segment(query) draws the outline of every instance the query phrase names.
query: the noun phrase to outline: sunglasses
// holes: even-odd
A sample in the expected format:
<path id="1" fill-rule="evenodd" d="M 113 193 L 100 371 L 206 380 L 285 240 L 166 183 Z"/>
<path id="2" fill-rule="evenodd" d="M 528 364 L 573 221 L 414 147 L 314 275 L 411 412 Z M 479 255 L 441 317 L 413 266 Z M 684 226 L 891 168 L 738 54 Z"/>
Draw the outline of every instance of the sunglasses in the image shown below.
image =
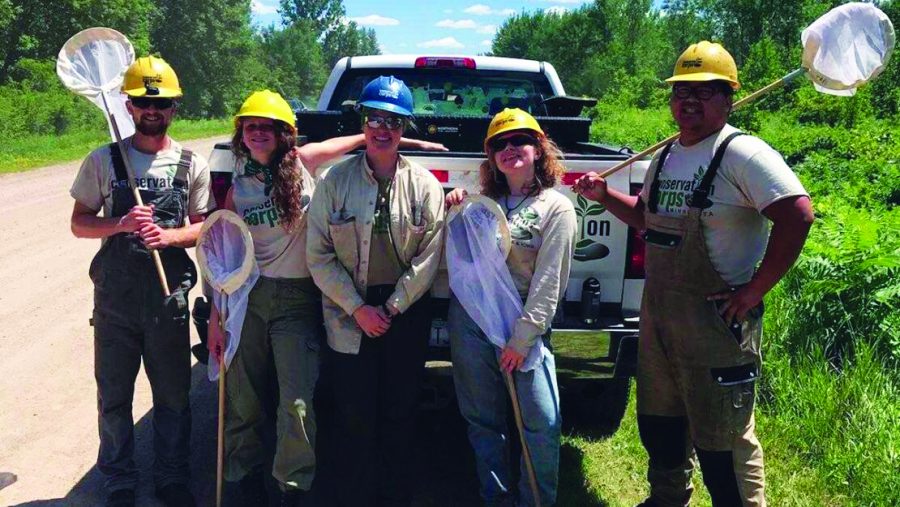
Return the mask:
<path id="1" fill-rule="evenodd" d="M 257 132 L 258 131 L 264 133 L 273 133 L 275 130 L 275 124 L 264 124 L 248 123 L 244 123 L 242 126 L 243 130 L 249 133 Z"/>
<path id="2" fill-rule="evenodd" d="M 386 117 L 382 116 L 373 116 L 365 115 L 364 120 L 365 124 L 370 128 L 375 129 L 379 128 L 383 125 L 392 130 L 398 130 L 405 126 L 405 119 L 397 116 L 390 116 Z"/>
<path id="3" fill-rule="evenodd" d="M 511 136 L 492 139 L 488 144 L 491 149 L 496 152 L 504 150 L 508 144 L 511 144 L 515 147 L 520 147 L 526 145 L 537 145 L 537 139 L 532 136 L 525 134 L 517 134 Z"/>
<path id="4" fill-rule="evenodd" d="M 132 97 L 130 101 L 132 105 L 140 109 L 147 109 L 152 106 L 159 110 L 165 110 L 174 107 L 176 103 L 172 98 L 159 98 L 137 97 Z"/>
<path id="5" fill-rule="evenodd" d="M 672 94 L 675 98 L 682 99 L 686 99 L 693 95 L 697 99 L 705 101 L 710 99 L 714 96 L 719 93 L 719 89 L 715 87 L 707 86 L 692 87 L 686 86 L 674 86 L 672 89 Z"/>

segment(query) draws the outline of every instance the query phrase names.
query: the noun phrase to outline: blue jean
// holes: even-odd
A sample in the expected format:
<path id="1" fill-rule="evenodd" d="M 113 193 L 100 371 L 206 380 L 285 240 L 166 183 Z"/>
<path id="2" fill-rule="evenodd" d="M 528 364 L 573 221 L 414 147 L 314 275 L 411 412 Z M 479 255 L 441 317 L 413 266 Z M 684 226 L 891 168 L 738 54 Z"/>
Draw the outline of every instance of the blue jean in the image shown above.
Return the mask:
<path id="1" fill-rule="evenodd" d="M 512 505 L 515 493 L 511 492 L 508 441 L 510 433 L 507 420 L 508 391 L 498 363 L 499 349 L 490 343 L 479 327 L 469 316 L 454 296 L 449 303 L 448 322 L 455 389 L 461 413 L 468 423 L 468 436 L 475 453 L 477 473 L 481 487 L 480 493 L 486 505 Z M 561 418 L 554 357 L 548 352 L 539 366 L 534 370 L 527 372 L 516 371 L 513 375 L 522 414 L 525 438 L 531 454 L 543 506 L 553 506 L 556 501 L 558 478 Z M 523 457 L 520 463 L 520 480 L 518 486 L 518 504 L 528 506 L 535 505 L 529 485 Z M 549 331 L 543 338 L 549 349 Z"/>

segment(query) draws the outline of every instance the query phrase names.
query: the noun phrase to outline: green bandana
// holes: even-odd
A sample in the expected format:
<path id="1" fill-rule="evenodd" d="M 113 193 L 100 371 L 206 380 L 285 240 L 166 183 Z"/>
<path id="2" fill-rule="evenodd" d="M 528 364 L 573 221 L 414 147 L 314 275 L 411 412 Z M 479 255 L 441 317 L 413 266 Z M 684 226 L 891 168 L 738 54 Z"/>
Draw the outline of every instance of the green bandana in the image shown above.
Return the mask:
<path id="1" fill-rule="evenodd" d="M 269 196 L 273 185 L 273 168 L 270 166 L 263 165 L 250 158 L 249 157 L 244 167 L 244 176 L 253 177 L 258 174 L 262 173 L 264 177 L 264 192 L 266 196 Z"/>

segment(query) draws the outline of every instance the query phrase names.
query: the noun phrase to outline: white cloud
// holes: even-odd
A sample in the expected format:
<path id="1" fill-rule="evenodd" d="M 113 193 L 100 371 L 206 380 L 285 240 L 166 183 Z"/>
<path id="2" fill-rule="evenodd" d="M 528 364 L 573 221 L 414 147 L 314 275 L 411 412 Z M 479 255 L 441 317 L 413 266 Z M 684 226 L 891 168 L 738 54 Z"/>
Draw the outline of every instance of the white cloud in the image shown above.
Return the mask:
<path id="1" fill-rule="evenodd" d="M 494 25 L 484 25 L 476 29 L 476 32 L 482 34 L 494 34 L 498 28 Z"/>
<path id="2" fill-rule="evenodd" d="M 483 46 L 490 46 L 492 45 L 492 41 L 490 40 L 484 40 L 479 43 Z"/>
<path id="3" fill-rule="evenodd" d="M 427 48 L 437 48 L 460 49 L 466 47 L 453 37 L 445 37 L 445 38 L 426 41 L 421 43 L 417 44 L 418 47 Z"/>
<path id="4" fill-rule="evenodd" d="M 366 16 L 349 18 L 353 21 L 362 26 L 395 26 L 400 24 L 399 20 L 394 18 L 386 17 L 375 14 L 373 14 Z"/>
<path id="5" fill-rule="evenodd" d="M 569 11 L 566 7 L 560 6 L 556 5 L 558 6 L 553 6 L 544 10 L 545 14 L 553 14 L 560 15 L 564 14 Z"/>
<path id="6" fill-rule="evenodd" d="M 436 23 L 436 26 L 441 27 L 457 29 L 474 29 L 478 27 L 477 23 L 472 20 L 467 19 L 463 20 L 455 20 L 445 19 Z"/>
<path id="7" fill-rule="evenodd" d="M 470 6 L 463 10 L 463 12 L 471 14 L 480 15 L 488 15 L 492 13 L 492 9 L 488 6 L 483 4 L 476 4 L 471 6 Z"/>
<path id="8" fill-rule="evenodd" d="M 476 15 L 495 15 L 508 16 L 516 13 L 515 9 L 510 8 L 496 10 L 484 4 L 474 4 L 463 10 L 463 12 Z"/>
<path id="9" fill-rule="evenodd" d="M 278 9 L 274 6 L 266 5 L 260 0 L 251 0 L 251 8 L 252 12 L 258 15 L 276 14 Z"/>
<path id="10" fill-rule="evenodd" d="M 566 4 L 581 4 L 585 2 L 582 0 L 544 0 L 544 1 L 549 3 Z"/>

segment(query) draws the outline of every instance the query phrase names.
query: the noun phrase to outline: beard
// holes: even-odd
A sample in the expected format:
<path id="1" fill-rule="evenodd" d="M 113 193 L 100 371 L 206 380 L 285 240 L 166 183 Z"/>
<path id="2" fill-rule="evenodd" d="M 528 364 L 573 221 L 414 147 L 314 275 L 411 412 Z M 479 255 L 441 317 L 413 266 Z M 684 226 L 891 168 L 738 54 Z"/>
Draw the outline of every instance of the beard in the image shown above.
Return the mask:
<path id="1" fill-rule="evenodd" d="M 164 135 L 167 131 L 170 121 L 163 116 L 160 116 L 160 120 L 155 122 L 149 122 L 144 120 L 143 117 L 135 124 L 135 130 L 146 136 L 157 136 Z"/>

